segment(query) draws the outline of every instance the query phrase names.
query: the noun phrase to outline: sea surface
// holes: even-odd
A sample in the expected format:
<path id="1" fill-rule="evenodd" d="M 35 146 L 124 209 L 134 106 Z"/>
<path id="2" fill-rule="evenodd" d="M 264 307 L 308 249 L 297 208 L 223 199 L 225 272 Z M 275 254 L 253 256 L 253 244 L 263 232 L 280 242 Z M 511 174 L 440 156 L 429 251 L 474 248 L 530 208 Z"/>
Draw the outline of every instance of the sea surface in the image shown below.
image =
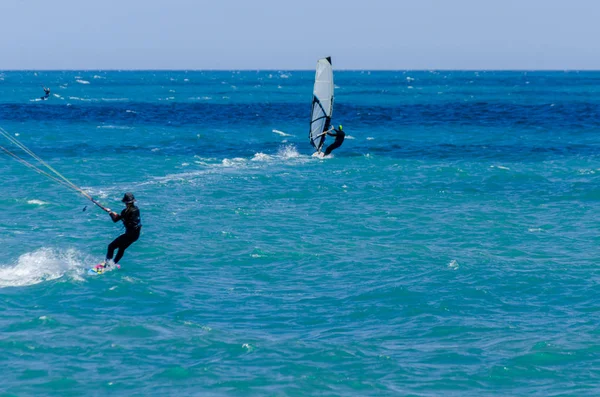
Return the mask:
<path id="1" fill-rule="evenodd" d="M 0 126 L 101 203 L 116 211 L 124 208 L 120 200 L 126 191 L 134 192 L 142 215 L 142 236 L 121 259 L 122 268 L 97 277 L 85 271 L 103 259 L 107 244 L 124 230 L 84 197 L 36 173 L 2 153 L 0 165 L 0 396 L 532 396 L 596 396 L 600 394 L 600 72 L 335 71 L 334 125 L 343 124 L 347 141 L 327 159 L 314 157 L 308 133 L 314 71 L 131 72 L 107 71 L 26 72 L 0 71 Z M 42 102 L 42 85 L 51 88 L 50 98 Z M 2 147 L 15 149 L 2 137 Z"/>

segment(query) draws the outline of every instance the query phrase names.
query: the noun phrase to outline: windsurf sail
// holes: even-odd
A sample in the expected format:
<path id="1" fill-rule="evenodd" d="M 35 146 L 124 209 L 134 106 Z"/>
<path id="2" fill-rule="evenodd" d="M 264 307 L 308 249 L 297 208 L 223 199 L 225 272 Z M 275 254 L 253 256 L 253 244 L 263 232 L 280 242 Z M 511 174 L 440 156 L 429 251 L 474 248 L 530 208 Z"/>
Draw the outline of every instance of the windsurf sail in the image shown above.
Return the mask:
<path id="1" fill-rule="evenodd" d="M 320 152 L 326 137 L 325 131 L 329 130 L 333 109 L 334 92 L 333 75 L 331 57 L 319 59 L 317 63 L 313 95 L 311 118 L 309 137 L 311 145 Z"/>

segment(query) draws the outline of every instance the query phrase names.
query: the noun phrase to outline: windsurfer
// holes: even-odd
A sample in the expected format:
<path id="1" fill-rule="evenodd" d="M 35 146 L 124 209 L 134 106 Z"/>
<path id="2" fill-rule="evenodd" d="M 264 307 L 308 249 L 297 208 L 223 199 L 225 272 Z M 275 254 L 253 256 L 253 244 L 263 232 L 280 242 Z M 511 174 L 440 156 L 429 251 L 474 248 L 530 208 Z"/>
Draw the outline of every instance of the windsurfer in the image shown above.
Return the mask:
<path id="1" fill-rule="evenodd" d="M 324 156 L 325 156 L 329 155 L 333 150 L 339 148 L 342 144 L 345 138 L 345 133 L 343 129 L 342 125 L 339 125 L 337 129 L 334 128 L 331 132 L 329 131 L 326 132 L 327 135 L 335 137 L 335 141 L 325 149 Z"/>

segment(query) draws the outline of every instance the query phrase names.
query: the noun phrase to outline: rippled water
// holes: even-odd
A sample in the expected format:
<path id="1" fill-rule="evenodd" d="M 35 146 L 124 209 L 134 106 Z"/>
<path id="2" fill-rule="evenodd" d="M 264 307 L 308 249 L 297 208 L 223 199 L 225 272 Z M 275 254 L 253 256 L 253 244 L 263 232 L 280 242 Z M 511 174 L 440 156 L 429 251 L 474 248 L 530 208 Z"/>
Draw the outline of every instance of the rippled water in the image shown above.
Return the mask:
<path id="1" fill-rule="evenodd" d="M 72 192 L 32 172 L 4 155 L 0 156 L 0 244 L 4 250 L 0 262 L 0 394 L 24 396 L 57 395 L 511 395 L 597 395 L 599 382 L 598 225 L 600 205 L 600 73 L 494 72 L 337 72 L 334 122 L 343 124 L 348 138 L 331 159 L 314 158 L 307 140 L 313 73 L 309 72 L 4 72 L 0 74 L 0 125 L 103 203 L 116 210 L 125 191 L 135 192 L 144 222 L 142 237 L 126 252 L 121 269 L 98 277 L 86 275 L 86 269 L 103 258 L 107 244 L 122 231 L 105 214 Z M 37 101 L 43 84 L 53 89 L 49 101 Z"/>

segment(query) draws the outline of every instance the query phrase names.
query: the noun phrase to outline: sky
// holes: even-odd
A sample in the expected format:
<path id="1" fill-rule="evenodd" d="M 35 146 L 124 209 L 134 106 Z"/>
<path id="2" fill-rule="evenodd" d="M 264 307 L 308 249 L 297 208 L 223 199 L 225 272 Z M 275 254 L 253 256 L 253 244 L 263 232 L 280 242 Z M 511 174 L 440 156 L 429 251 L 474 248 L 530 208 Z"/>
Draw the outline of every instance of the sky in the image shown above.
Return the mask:
<path id="1" fill-rule="evenodd" d="M 0 0 L 0 69 L 186 69 L 264 69 L 287 70 L 314 69 L 317 58 L 332 55 L 335 69 L 497 69 L 580 69 L 600 70 L 600 1 L 594 0 L 346 0 L 104 0 Z"/>

